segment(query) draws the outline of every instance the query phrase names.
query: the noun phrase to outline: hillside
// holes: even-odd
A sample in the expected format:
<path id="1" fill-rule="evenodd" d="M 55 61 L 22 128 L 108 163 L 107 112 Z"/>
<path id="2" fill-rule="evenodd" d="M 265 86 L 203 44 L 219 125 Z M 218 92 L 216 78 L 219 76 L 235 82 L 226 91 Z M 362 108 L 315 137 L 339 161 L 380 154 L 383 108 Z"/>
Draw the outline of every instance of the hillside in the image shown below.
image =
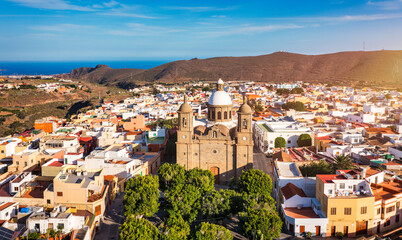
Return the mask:
<path id="1" fill-rule="evenodd" d="M 148 70 L 132 69 L 112 69 L 103 65 L 99 65 L 95 68 L 89 69 L 75 69 L 69 74 L 74 78 L 86 79 L 90 81 L 110 85 L 115 85 L 126 88 L 138 83 L 151 82 L 155 81 L 168 83 L 198 80 L 215 80 L 220 77 L 226 80 L 239 80 L 265 82 L 303 81 L 315 83 L 335 83 L 351 85 L 380 86 L 387 86 L 402 87 L 402 51 L 377 51 L 365 52 L 359 51 L 357 52 L 343 52 L 319 55 L 306 55 L 283 52 L 277 52 L 272 54 L 249 57 L 220 57 L 205 59 L 184 60 L 167 63 Z"/>

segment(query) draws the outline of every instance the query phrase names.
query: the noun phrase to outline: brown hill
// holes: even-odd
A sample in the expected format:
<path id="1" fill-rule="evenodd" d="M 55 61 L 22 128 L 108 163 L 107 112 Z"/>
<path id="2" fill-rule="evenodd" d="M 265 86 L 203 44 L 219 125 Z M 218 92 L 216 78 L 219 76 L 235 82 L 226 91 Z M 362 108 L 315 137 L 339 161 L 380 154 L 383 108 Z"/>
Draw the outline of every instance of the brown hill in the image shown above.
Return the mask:
<path id="1" fill-rule="evenodd" d="M 402 51 L 377 51 L 365 52 L 359 51 L 357 52 L 343 52 L 319 55 L 306 55 L 283 52 L 277 52 L 272 54 L 249 57 L 220 57 L 205 59 L 184 60 L 167 63 L 148 70 L 128 69 L 114 69 L 104 66 L 95 69 L 84 75 L 88 80 L 100 83 L 115 84 L 121 87 L 128 87 L 141 82 L 179 82 L 197 80 L 215 80 L 220 77 L 232 81 L 239 80 L 265 82 L 278 82 L 299 81 L 346 84 L 348 85 L 385 86 L 402 87 Z M 82 74 L 87 70 L 83 69 Z"/>

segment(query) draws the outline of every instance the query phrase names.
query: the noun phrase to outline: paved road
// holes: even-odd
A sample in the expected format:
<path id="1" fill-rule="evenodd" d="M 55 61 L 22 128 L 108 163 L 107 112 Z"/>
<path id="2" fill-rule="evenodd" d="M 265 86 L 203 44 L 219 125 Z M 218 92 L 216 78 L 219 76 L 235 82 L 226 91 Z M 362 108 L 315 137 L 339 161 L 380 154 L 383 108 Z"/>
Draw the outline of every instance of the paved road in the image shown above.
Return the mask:
<path id="1" fill-rule="evenodd" d="M 257 147 L 254 147 L 253 152 L 253 168 L 256 169 L 262 170 L 265 173 L 269 174 L 271 178 L 272 180 L 273 178 L 273 174 L 272 163 L 272 158 L 268 158 L 265 154 L 259 151 Z"/>
<path id="2" fill-rule="evenodd" d="M 105 217 L 101 230 L 97 232 L 94 239 L 97 240 L 117 240 L 118 238 L 118 229 L 120 225 L 124 222 L 123 205 L 123 194 L 119 195 L 121 196 L 116 197 L 115 201 L 110 205 Z"/>

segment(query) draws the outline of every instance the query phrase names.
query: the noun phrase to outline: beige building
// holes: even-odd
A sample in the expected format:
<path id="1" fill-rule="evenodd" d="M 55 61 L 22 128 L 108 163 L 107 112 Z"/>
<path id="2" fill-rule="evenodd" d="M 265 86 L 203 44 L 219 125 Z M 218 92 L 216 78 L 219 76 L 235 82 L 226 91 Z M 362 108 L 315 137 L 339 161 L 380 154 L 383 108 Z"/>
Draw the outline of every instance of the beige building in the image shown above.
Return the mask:
<path id="1" fill-rule="evenodd" d="M 242 171 L 248 169 L 252 168 L 253 156 L 252 123 L 252 110 L 245 100 L 243 104 L 237 112 L 238 120 L 233 120 L 233 109 L 231 97 L 224 89 L 224 83 L 220 78 L 217 84 L 217 90 L 213 92 L 208 103 L 208 119 L 194 119 L 192 107 L 188 103 L 186 97 L 184 102 L 178 111 L 179 125 L 179 129 L 177 132 L 177 163 L 183 166 L 187 169 L 197 168 L 211 170 L 215 177 L 215 183 L 226 184 L 233 178 L 239 177 Z"/>

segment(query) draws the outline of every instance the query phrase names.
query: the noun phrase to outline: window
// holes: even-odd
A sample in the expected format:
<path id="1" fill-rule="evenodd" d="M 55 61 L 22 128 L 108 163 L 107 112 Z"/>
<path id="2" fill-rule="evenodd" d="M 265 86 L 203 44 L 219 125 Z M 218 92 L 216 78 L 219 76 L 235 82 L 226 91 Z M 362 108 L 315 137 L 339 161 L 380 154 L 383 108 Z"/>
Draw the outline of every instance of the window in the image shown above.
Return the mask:
<path id="1" fill-rule="evenodd" d="M 14 187 L 14 191 L 18 191 L 18 187 Z"/>
<path id="2" fill-rule="evenodd" d="M 217 132 L 215 130 L 213 133 L 213 138 L 217 138 Z"/>
<path id="3" fill-rule="evenodd" d="M 390 206 L 392 207 L 388 207 L 386 212 L 388 213 L 391 212 L 395 211 L 395 206 Z"/>
<path id="4" fill-rule="evenodd" d="M 400 214 L 396 215 L 395 222 L 398 223 L 400 219 L 400 215 L 398 215 Z"/>
<path id="5" fill-rule="evenodd" d="M 38 230 L 40 229 L 40 224 L 36 223 L 38 224 L 35 224 L 35 229 Z"/>
<path id="6" fill-rule="evenodd" d="M 95 207 L 95 215 L 97 216 L 101 215 L 101 205 L 99 205 Z"/>
<path id="7" fill-rule="evenodd" d="M 63 192 L 57 192 L 57 196 L 60 197 L 64 196 L 63 195 Z"/>
<path id="8" fill-rule="evenodd" d="M 225 111 L 224 114 L 224 119 L 227 119 L 228 117 L 227 111 Z"/>
<path id="9" fill-rule="evenodd" d="M 27 162 L 24 162 L 24 166 L 26 167 L 27 166 Z"/>
<path id="10" fill-rule="evenodd" d="M 64 223 L 59 223 L 58 225 L 58 229 L 64 229 Z"/>
<path id="11" fill-rule="evenodd" d="M 339 188 L 341 189 L 345 189 L 345 183 L 340 183 Z"/>
<path id="12" fill-rule="evenodd" d="M 7 211 L 5 214 L 6 218 L 9 214 Z"/>
<path id="13" fill-rule="evenodd" d="M 366 214 L 367 212 L 367 207 L 361 207 L 361 214 Z"/>
<path id="14" fill-rule="evenodd" d="M 288 140 L 289 145 L 291 142 L 291 140 Z"/>
<path id="15" fill-rule="evenodd" d="M 330 188 L 328 191 L 328 193 L 332 195 L 332 191 L 333 192 Z"/>
<path id="16" fill-rule="evenodd" d="M 377 210 L 377 214 L 381 214 L 381 208 L 378 208 Z"/>
<path id="17" fill-rule="evenodd" d="M 220 120 L 222 116 L 221 117 L 221 112 L 218 112 L 218 119 Z"/>
<path id="18" fill-rule="evenodd" d="M 384 224 L 384 227 L 386 227 L 390 225 L 390 219 L 388 218 Z"/>
<path id="19" fill-rule="evenodd" d="M 16 165 L 19 165 L 19 161 L 16 161 Z"/>
<path id="20" fill-rule="evenodd" d="M 344 208 L 344 214 L 347 215 L 351 215 L 351 208 Z"/>
<path id="21" fill-rule="evenodd" d="M 336 208 L 334 207 L 332 208 L 331 209 L 331 215 L 336 215 Z"/>
<path id="22" fill-rule="evenodd" d="M 50 204 L 51 202 L 51 200 L 49 199 L 47 199 L 47 204 Z"/>

